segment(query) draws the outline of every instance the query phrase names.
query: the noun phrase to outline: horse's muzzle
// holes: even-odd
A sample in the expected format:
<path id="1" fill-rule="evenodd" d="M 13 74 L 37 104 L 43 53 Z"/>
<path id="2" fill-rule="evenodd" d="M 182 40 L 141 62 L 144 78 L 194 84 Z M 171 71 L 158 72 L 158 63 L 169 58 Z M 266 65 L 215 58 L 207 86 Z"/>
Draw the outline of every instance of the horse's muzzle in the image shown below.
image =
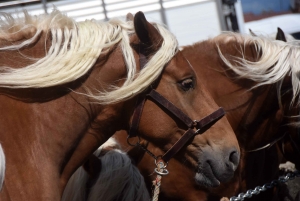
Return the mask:
<path id="1" fill-rule="evenodd" d="M 209 187 L 216 187 L 220 185 L 220 183 L 227 182 L 233 177 L 234 173 L 238 166 L 240 157 L 240 153 L 234 148 L 230 148 L 232 149 L 221 151 L 223 152 L 217 152 L 210 149 L 206 150 L 201 154 L 196 172 L 195 179 L 198 185 Z"/>

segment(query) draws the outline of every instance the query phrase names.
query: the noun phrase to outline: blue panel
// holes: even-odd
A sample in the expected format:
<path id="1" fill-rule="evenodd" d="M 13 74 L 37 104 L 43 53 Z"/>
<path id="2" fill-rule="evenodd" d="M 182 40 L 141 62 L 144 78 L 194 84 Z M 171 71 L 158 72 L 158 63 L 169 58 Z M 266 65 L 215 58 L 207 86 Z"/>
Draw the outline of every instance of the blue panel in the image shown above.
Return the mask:
<path id="1" fill-rule="evenodd" d="M 243 11 L 245 13 L 249 13 L 260 14 L 264 12 L 268 12 L 273 11 L 277 12 L 288 11 L 290 8 L 290 1 L 286 0 L 241 0 Z"/>

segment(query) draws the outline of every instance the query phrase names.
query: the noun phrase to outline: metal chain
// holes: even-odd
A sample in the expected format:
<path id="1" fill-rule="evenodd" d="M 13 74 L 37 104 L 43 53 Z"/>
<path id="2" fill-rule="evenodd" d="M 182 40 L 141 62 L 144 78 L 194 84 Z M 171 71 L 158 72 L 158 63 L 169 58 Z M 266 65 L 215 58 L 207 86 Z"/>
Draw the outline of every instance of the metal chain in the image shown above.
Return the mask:
<path id="1" fill-rule="evenodd" d="M 280 176 L 278 180 L 274 180 L 269 183 L 267 183 L 262 186 L 258 186 L 253 189 L 254 190 L 249 190 L 245 193 L 241 193 L 237 196 L 234 196 L 230 198 L 230 201 L 242 201 L 246 198 L 250 198 L 254 195 L 256 195 L 262 192 L 263 191 L 267 191 L 265 190 L 271 189 L 281 183 L 284 183 L 295 178 L 296 177 L 300 177 L 300 171 L 296 170 L 298 171 L 292 172 L 290 172 L 285 175 L 287 176 Z"/>

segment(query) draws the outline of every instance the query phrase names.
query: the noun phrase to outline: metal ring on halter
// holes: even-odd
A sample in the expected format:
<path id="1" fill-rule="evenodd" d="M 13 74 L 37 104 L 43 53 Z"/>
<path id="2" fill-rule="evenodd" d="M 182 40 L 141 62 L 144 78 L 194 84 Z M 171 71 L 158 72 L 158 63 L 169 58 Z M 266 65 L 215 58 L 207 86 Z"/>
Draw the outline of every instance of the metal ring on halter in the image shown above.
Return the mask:
<path id="1" fill-rule="evenodd" d="M 193 121 L 193 125 L 191 126 L 196 127 L 198 123 L 198 122 L 199 121 L 195 120 Z"/>
<path id="2" fill-rule="evenodd" d="M 163 168 L 161 173 L 158 169 L 159 168 L 156 168 L 154 169 L 157 174 L 163 176 L 164 176 L 169 174 L 168 170 Z"/>
<path id="3" fill-rule="evenodd" d="M 127 143 L 131 146 L 138 146 L 136 145 L 140 144 L 140 137 L 138 136 L 137 135 L 138 141 L 136 144 L 131 144 L 129 140 L 130 138 L 130 136 L 127 136 Z"/>
<path id="4" fill-rule="evenodd" d="M 156 157 L 155 160 L 155 165 L 158 166 L 157 161 L 159 160 L 163 162 L 164 164 L 165 165 L 161 168 L 166 168 L 168 164 L 168 162 L 166 162 L 162 159 L 162 155 L 160 155 Z"/>

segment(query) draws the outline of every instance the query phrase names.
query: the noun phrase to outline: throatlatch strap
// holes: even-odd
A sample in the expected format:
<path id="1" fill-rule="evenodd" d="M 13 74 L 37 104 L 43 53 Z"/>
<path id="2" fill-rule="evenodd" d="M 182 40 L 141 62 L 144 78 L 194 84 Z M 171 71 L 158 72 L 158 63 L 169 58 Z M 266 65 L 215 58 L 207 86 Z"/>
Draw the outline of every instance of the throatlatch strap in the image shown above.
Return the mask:
<path id="1" fill-rule="evenodd" d="M 145 97 L 144 95 L 140 95 L 138 98 L 135 109 L 133 115 L 132 122 L 129 130 L 128 135 L 129 138 L 138 136 L 137 135 L 137 132 L 143 109 L 146 99 L 143 97 Z"/>
<path id="2" fill-rule="evenodd" d="M 138 97 L 133 115 L 132 122 L 129 130 L 128 135 L 129 138 L 138 136 L 137 135 L 137 132 L 139 124 L 143 109 L 145 101 L 146 101 L 145 97 L 145 93 L 143 93 L 138 96 Z M 139 47 L 139 56 L 140 70 L 142 70 L 145 66 L 147 63 L 147 58 L 145 55 L 145 49 L 140 46 Z"/>

